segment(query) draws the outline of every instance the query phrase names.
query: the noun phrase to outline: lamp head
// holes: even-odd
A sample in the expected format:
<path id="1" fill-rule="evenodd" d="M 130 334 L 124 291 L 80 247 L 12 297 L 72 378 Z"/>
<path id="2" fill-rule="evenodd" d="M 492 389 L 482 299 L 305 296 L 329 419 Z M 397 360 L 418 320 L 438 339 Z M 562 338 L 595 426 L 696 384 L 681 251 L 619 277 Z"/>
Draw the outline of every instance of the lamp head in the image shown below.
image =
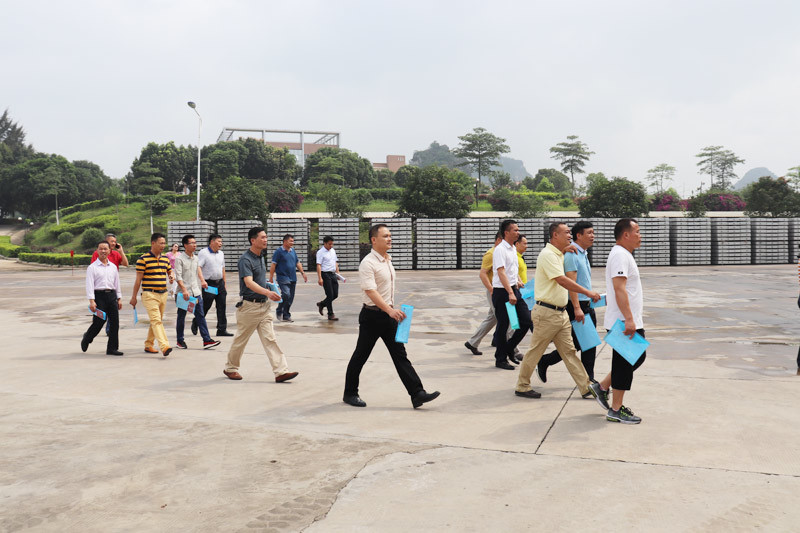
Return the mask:
<path id="1" fill-rule="evenodd" d="M 190 101 L 186 103 L 188 104 L 187 105 L 193 109 L 197 108 L 195 102 L 191 101 Z"/>

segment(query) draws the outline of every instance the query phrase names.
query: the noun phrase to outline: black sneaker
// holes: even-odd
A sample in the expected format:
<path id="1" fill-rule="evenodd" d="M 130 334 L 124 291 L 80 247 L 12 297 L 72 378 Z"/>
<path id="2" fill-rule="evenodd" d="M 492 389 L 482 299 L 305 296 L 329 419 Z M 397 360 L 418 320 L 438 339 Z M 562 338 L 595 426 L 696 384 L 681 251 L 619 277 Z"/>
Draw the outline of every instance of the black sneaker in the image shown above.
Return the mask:
<path id="1" fill-rule="evenodd" d="M 546 383 L 547 381 L 547 367 L 545 366 L 540 362 L 536 367 L 536 373 L 538 377 L 542 383 Z"/>
<path id="2" fill-rule="evenodd" d="M 599 383 L 594 382 L 589 384 L 589 392 L 605 410 L 611 410 L 608 402 L 608 391 L 603 391 Z"/>
<path id="3" fill-rule="evenodd" d="M 203 344 L 203 348 L 206 349 L 212 348 L 218 346 L 220 343 L 220 341 L 212 339 L 208 340 L 210 341 L 204 341 Z"/>
<path id="4" fill-rule="evenodd" d="M 607 415 L 607 420 L 609 421 L 621 423 L 626 424 L 639 424 L 641 421 L 641 417 L 635 416 L 631 410 L 623 405 L 618 412 L 613 410 L 614 409 L 609 409 Z"/>
<path id="5" fill-rule="evenodd" d="M 188 347 L 185 341 L 177 341 L 176 346 L 182 349 L 188 349 Z"/>
<path id="6" fill-rule="evenodd" d="M 472 352 L 472 354 L 477 356 L 482 355 L 482 352 L 477 349 L 476 347 L 472 345 L 467 341 L 464 344 L 465 347 Z"/>
<path id="7" fill-rule="evenodd" d="M 198 326 L 196 322 L 196 321 L 193 320 L 191 324 L 191 328 L 190 328 L 193 335 L 197 335 L 198 333 Z"/>

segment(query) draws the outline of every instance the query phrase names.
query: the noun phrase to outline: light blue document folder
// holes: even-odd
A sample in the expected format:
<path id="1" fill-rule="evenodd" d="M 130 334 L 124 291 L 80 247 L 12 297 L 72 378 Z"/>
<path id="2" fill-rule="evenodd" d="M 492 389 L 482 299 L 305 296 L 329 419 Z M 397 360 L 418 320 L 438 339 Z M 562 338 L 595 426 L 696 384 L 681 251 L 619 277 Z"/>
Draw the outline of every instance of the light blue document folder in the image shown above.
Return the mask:
<path id="1" fill-rule="evenodd" d="M 625 325 L 621 319 L 618 319 L 612 328 L 605 337 L 604 341 L 627 360 L 631 365 L 635 365 L 650 343 L 639 334 L 635 333 L 633 339 L 629 339 L 624 333 Z"/>
<path id="2" fill-rule="evenodd" d="M 104 321 L 107 317 L 106 313 L 98 308 L 95 312 L 91 313 Z M 91 312 L 91 308 L 89 305 L 88 308 Z"/>
<path id="3" fill-rule="evenodd" d="M 508 302 L 505 303 L 509 319 L 510 326 L 512 330 L 518 330 L 520 326 L 519 325 L 519 321 L 515 306 Z"/>
<path id="4" fill-rule="evenodd" d="M 177 293 L 176 303 L 177 307 L 184 310 L 188 312 L 189 303 L 194 304 L 198 303 L 196 297 L 190 297 L 188 301 L 184 299 L 183 294 L 180 292 Z"/>
<path id="5" fill-rule="evenodd" d="M 589 316 L 586 316 L 583 323 L 576 321 L 571 322 L 573 330 L 580 346 L 576 347 L 579 351 L 586 351 L 601 344 L 600 338 L 597 332 L 596 327 Z"/>
<path id="6" fill-rule="evenodd" d="M 135 307 L 133 309 L 134 324 L 135 326 L 138 322 L 138 313 Z"/>
<path id="7" fill-rule="evenodd" d="M 606 300 L 606 294 L 604 293 L 605 294 L 601 294 L 601 299 L 596 302 L 590 302 L 590 307 L 592 308 L 596 308 L 603 307 L 607 305 Z"/>
<path id="8" fill-rule="evenodd" d="M 529 310 L 533 310 L 535 303 L 535 294 L 534 288 L 535 288 L 533 279 L 529 281 L 520 291 L 522 298 L 525 302 L 529 309 Z"/>
<path id="9" fill-rule="evenodd" d="M 268 289 L 271 291 L 275 292 L 279 295 L 281 296 L 281 299 L 276 302 L 280 304 L 283 300 L 282 299 L 282 293 L 278 284 L 267 282 L 266 284 Z"/>
<path id="10" fill-rule="evenodd" d="M 408 343 L 414 307 L 410 305 L 403 304 L 401 307 L 401 311 L 407 316 L 398 323 L 395 339 L 396 342 L 401 343 Z"/>
<path id="11" fill-rule="evenodd" d="M 219 294 L 218 288 L 217 287 L 209 286 L 204 289 L 205 293 L 206 292 L 217 295 Z"/>

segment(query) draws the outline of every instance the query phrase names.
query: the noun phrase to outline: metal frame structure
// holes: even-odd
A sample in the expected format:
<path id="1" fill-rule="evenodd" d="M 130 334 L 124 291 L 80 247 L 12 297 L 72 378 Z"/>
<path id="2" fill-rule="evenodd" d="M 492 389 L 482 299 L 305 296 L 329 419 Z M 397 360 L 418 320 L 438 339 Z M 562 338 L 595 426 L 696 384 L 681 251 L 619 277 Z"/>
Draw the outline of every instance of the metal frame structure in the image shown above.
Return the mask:
<path id="1" fill-rule="evenodd" d="M 236 134 L 242 133 L 246 134 L 259 133 L 262 141 L 278 143 L 283 142 L 289 143 L 289 141 L 269 141 L 266 135 L 279 134 L 299 135 L 299 140 L 301 156 L 300 164 L 304 166 L 305 160 L 305 156 L 306 136 L 320 136 L 319 138 L 308 144 L 325 145 L 340 147 L 340 132 L 334 132 L 303 130 L 256 129 L 242 128 L 233 128 L 227 127 L 222 130 L 216 142 L 228 141 L 232 140 Z M 249 137 L 254 137 L 251 135 L 245 135 Z"/>

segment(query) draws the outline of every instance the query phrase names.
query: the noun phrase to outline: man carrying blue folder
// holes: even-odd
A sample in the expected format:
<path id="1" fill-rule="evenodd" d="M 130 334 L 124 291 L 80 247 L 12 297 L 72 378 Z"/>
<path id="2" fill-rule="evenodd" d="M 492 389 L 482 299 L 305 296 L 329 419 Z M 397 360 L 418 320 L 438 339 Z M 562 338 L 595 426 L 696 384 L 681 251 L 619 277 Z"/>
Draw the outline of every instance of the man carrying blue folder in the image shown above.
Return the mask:
<path id="1" fill-rule="evenodd" d="M 344 402 L 355 407 L 366 407 L 366 403 L 359 396 L 360 372 L 367 361 L 378 339 L 382 339 L 391 357 L 397 372 L 410 397 L 414 409 L 436 398 L 441 394 L 437 391 L 427 394 L 420 379 L 407 356 L 405 345 L 395 340 L 399 322 L 407 317 L 402 310 L 394 309 L 395 299 L 395 272 L 388 251 L 391 247 L 391 232 L 385 224 L 377 224 L 368 230 L 373 250 L 361 261 L 359 268 L 362 307 L 359 317 L 359 331 L 357 344 L 347 367 L 343 397 Z"/>
<path id="2" fill-rule="evenodd" d="M 122 306 L 121 301 L 121 290 L 118 269 L 116 265 L 108 259 L 111 249 L 109 243 L 104 240 L 98 243 L 96 252 L 99 257 L 89 265 L 86 274 L 86 295 L 89 301 L 89 309 L 94 315 L 90 326 L 81 339 L 81 351 L 86 352 L 89 345 L 100 331 L 107 320 L 110 325 L 106 349 L 107 355 L 122 356 L 123 352 L 119 351 L 118 338 L 119 317 L 118 313 Z"/>
<path id="3" fill-rule="evenodd" d="M 568 291 L 584 294 L 593 301 L 601 299 L 598 293 L 583 287 L 565 275 L 563 250 L 570 245 L 570 232 L 566 223 L 551 223 L 548 229 L 550 241 L 538 255 L 535 277 L 536 301 L 532 312 L 533 332 L 530 349 L 525 353 L 519 372 L 515 395 L 526 398 L 538 398 L 542 395 L 531 388 L 530 379 L 545 350 L 551 341 L 555 344 L 581 394 L 590 393 L 590 381 L 585 369 L 576 355 L 572 339 L 572 328 L 566 310 L 568 299 Z"/>
<path id="4" fill-rule="evenodd" d="M 175 277 L 179 288 L 178 290 L 183 299 L 188 302 L 194 296 L 196 303 L 193 310 L 193 315 L 202 337 L 204 350 L 215 347 L 221 343 L 210 337 L 205 317 L 199 271 L 198 258 L 195 253 L 196 247 L 196 239 L 194 235 L 188 234 L 183 236 L 182 241 L 184 251 L 179 253 L 175 260 Z M 187 310 L 178 306 L 176 323 L 177 347 L 184 349 L 188 348 L 184 336 L 184 327 Z"/>
<path id="5" fill-rule="evenodd" d="M 591 275 L 591 267 L 588 257 L 588 250 L 594 243 L 594 231 L 592 222 L 582 220 L 573 225 L 571 231 L 573 242 L 576 248 L 576 253 L 564 253 L 564 267 L 565 275 L 585 288 L 592 290 Z M 570 320 L 583 323 L 587 318 L 595 328 L 597 320 L 595 312 L 590 303 L 590 299 L 585 295 L 570 291 L 566 310 Z M 573 343 L 581 352 L 581 361 L 590 379 L 594 382 L 594 371 L 596 347 L 585 349 L 579 343 L 573 330 L 572 337 Z M 543 356 L 536 368 L 537 374 L 544 384 L 547 380 L 547 370 L 549 366 L 556 364 L 563 359 L 557 349 Z M 583 397 L 591 397 L 589 392 Z"/>
<path id="6" fill-rule="evenodd" d="M 632 253 L 636 249 L 641 246 L 641 237 L 638 223 L 632 218 L 623 218 L 615 224 L 614 234 L 616 243 L 609 254 L 606 266 L 607 306 L 603 326 L 609 331 L 620 318 L 625 323 L 624 336 L 631 338 L 637 333 L 644 337 L 643 320 L 643 295 L 638 267 Z M 645 361 L 646 351 L 633 365 L 614 349 L 612 356 L 611 372 L 599 383 L 592 383 L 593 393 L 601 405 L 608 410 L 607 417 L 608 421 L 630 424 L 639 424 L 642 418 L 634 415 L 632 411 L 623 405 L 623 395 L 631 388 L 633 373 Z M 613 388 L 612 403 L 608 405 L 608 395 L 609 387 Z"/>

